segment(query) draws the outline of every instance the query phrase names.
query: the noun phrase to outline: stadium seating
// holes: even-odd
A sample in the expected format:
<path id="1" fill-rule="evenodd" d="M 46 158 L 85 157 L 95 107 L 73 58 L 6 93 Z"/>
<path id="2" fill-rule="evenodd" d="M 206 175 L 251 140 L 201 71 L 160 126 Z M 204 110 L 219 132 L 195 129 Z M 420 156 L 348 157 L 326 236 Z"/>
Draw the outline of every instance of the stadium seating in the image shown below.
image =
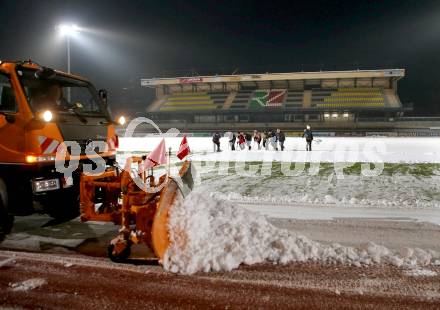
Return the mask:
<path id="1" fill-rule="evenodd" d="M 286 108 L 302 108 L 303 106 L 303 102 L 304 92 L 302 91 L 295 91 L 289 90 L 287 93 L 287 94 L 284 106 Z"/>
<path id="2" fill-rule="evenodd" d="M 386 103 L 385 97 L 382 89 L 378 88 L 339 88 L 334 90 L 316 89 L 312 90 L 312 98 L 311 107 L 320 108 L 351 108 L 368 107 L 372 108 L 377 107 L 384 107 Z"/>
<path id="3" fill-rule="evenodd" d="M 152 105 L 152 109 L 156 111 L 189 111 L 227 109 L 235 110 L 282 109 L 299 109 L 303 108 L 322 109 L 372 108 L 393 107 L 400 107 L 401 104 L 395 91 L 391 89 L 373 88 L 342 88 L 330 89 L 316 88 L 311 90 L 262 89 L 254 90 L 242 90 L 231 92 L 180 92 L 165 96 L 158 100 Z M 228 100 L 228 104 L 224 103 Z"/>
<path id="4" fill-rule="evenodd" d="M 161 106 L 159 110 L 162 111 L 171 111 L 194 110 L 214 110 L 222 106 L 227 94 L 215 94 L 204 92 L 190 92 L 186 93 L 175 93 L 169 96 L 168 97 Z"/>
<path id="5" fill-rule="evenodd" d="M 252 90 L 241 90 L 239 91 L 238 91 L 235 97 L 233 103 L 232 101 L 231 109 L 247 109 L 249 104 L 250 99 L 253 92 Z"/>
<path id="6" fill-rule="evenodd" d="M 208 94 L 211 98 L 212 99 L 214 104 L 216 104 L 218 108 L 221 108 L 226 100 L 230 93 L 228 92 L 208 92 Z"/>

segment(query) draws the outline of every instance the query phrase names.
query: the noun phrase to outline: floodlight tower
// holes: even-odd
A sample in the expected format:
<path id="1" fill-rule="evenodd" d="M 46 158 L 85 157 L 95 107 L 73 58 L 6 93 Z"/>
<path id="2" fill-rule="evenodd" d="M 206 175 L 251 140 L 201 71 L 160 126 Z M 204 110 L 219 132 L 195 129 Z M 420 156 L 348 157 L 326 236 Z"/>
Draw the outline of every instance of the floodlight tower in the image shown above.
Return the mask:
<path id="1" fill-rule="evenodd" d="M 70 38 L 74 35 L 79 32 L 79 28 L 78 26 L 74 24 L 70 25 L 62 24 L 63 25 L 58 25 L 56 28 L 58 31 L 62 36 L 66 37 L 67 45 L 67 72 L 70 73 Z"/>
<path id="2" fill-rule="evenodd" d="M 61 24 L 61 25 L 56 26 L 56 30 L 60 33 L 59 34 L 66 38 L 67 44 L 67 71 L 70 75 L 71 71 L 71 67 L 70 50 L 70 38 L 80 31 L 78 26 L 74 24 L 69 25 L 65 24 Z M 67 98 L 70 103 L 70 88 L 71 87 L 67 88 Z"/>

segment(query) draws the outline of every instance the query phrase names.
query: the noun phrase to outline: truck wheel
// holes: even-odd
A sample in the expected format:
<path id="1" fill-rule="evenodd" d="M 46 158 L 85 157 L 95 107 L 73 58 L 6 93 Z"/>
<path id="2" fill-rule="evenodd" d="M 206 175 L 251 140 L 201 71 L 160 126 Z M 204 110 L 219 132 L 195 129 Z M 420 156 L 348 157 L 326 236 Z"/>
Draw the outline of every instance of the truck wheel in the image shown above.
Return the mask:
<path id="1" fill-rule="evenodd" d="M 131 245 L 129 242 L 127 245 L 119 254 L 115 255 L 114 252 L 115 245 L 111 244 L 109 245 L 107 249 L 110 260 L 116 263 L 122 263 L 126 261 L 129 257 L 131 254 Z"/>
<path id="2" fill-rule="evenodd" d="M 45 211 L 52 217 L 57 220 L 62 221 L 67 221 L 76 218 L 79 214 L 79 194 L 75 194 L 61 195 L 56 195 L 45 201 L 43 204 Z"/>
<path id="3" fill-rule="evenodd" d="M 10 185 L 7 191 L 9 212 L 21 216 L 25 216 L 33 214 L 35 212 L 33 204 L 33 196 L 30 184 L 24 184 L 23 182 L 19 182 L 15 183 L 15 181 L 12 181 L 8 184 Z"/>
<path id="4" fill-rule="evenodd" d="M 4 182 L 0 178 L 0 239 L 11 231 L 13 225 L 14 219 L 13 215 L 9 212 L 8 203 L 8 198 L 6 186 Z"/>

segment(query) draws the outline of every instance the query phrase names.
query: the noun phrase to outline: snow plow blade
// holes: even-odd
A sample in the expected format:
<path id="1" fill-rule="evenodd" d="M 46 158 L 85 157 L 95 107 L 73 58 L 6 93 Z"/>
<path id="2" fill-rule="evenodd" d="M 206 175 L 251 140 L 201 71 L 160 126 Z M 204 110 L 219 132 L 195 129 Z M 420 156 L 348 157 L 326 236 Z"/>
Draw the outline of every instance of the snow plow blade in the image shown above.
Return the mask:
<path id="1" fill-rule="evenodd" d="M 167 186 L 161 195 L 156 211 L 152 227 L 152 245 L 154 252 L 161 261 L 169 245 L 168 220 L 169 212 L 174 205 L 182 201 L 183 201 L 183 195 L 181 190 L 176 182 L 172 178 Z"/>
<path id="2" fill-rule="evenodd" d="M 185 161 L 179 171 L 178 177 L 170 177 L 166 174 L 161 176 L 157 182 L 153 176 L 145 176 L 141 174 L 138 178 L 133 179 L 131 175 L 125 170 L 121 171 L 115 168 L 97 176 L 82 175 L 80 189 L 81 221 L 100 221 L 111 222 L 121 226 L 119 233 L 110 243 L 108 249 L 108 254 L 111 260 L 118 262 L 123 261 L 130 256 L 132 244 L 146 244 L 154 253 L 157 258 L 161 261 L 169 245 L 169 227 L 168 223 L 169 213 L 176 204 L 180 203 L 193 187 L 192 167 L 190 161 Z M 134 163 L 141 162 L 141 158 L 132 158 Z M 140 180 L 144 183 L 136 182 Z M 138 184 L 143 184 L 141 188 Z"/>

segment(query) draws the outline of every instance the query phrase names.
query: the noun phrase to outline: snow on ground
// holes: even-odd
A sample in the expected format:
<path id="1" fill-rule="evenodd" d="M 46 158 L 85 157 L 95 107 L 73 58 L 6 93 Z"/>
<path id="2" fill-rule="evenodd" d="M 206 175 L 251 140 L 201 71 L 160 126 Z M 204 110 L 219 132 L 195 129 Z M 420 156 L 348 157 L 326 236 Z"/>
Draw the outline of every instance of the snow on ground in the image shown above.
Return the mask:
<path id="1" fill-rule="evenodd" d="M 80 245 L 83 241 L 83 239 L 65 239 L 57 238 L 35 235 L 31 235 L 27 233 L 13 233 L 4 240 L 1 245 L 5 248 L 10 247 L 10 248 L 27 250 L 36 251 L 40 250 L 42 244 L 49 244 L 52 246 L 56 245 L 61 247 L 70 248 L 74 248 Z"/>
<path id="2" fill-rule="evenodd" d="M 10 286 L 13 291 L 17 291 L 24 292 L 40 287 L 46 284 L 48 282 L 44 279 L 40 278 L 33 278 L 21 282 L 15 283 L 11 283 Z"/>
<path id="3" fill-rule="evenodd" d="M 369 242 L 380 244 L 394 251 L 404 248 L 420 248 L 426 250 L 430 249 L 440 253 L 440 225 L 433 224 L 428 222 L 415 221 L 410 218 L 398 217 L 393 217 L 383 218 L 371 216 L 368 214 L 361 214 L 351 217 L 340 217 L 336 209 L 335 216 L 331 219 L 321 219 L 314 214 L 320 211 L 320 207 L 317 207 L 315 213 L 305 214 L 303 215 L 312 219 L 301 219 L 302 215 L 297 216 L 300 219 L 292 218 L 288 219 L 282 218 L 267 217 L 270 223 L 279 228 L 286 229 L 308 237 L 323 244 L 329 244 L 338 243 L 345 246 L 359 247 Z M 329 218 L 333 215 L 328 214 Z"/>
<path id="4" fill-rule="evenodd" d="M 438 275 L 437 274 L 437 272 L 427 269 L 420 269 L 416 268 L 416 269 L 409 270 L 405 272 L 406 275 L 411 276 L 418 277 L 423 276 L 427 277 L 426 276 L 430 277 Z"/>
<path id="5" fill-rule="evenodd" d="M 437 176 L 390 175 L 392 176 L 383 175 L 371 178 L 353 175 L 345 175 L 344 179 L 328 181 L 326 177 L 312 176 L 305 174 L 295 177 L 264 176 L 252 177 L 245 177 L 238 175 L 219 175 L 214 172 L 205 174 L 202 170 L 202 180 L 198 189 L 218 193 L 219 198 L 239 203 L 250 203 L 272 205 L 283 205 L 302 204 L 325 205 L 336 207 L 350 207 L 354 208 L 369 207 L 391 209 L 440 209 L 440 183 Z"/>
<path id="6" fill-rule="evenodd" d="M 424 209 L 384 208 L 366 207 L 358 208 L 351 206 L 340 206 L 308 204 L 284 205 L 274 204 L 244 203 L 235 201 L 237 204 L 249 210 L 257 212 L 268 216 L 272 218 L 287 219 L 310 220 L 356 219 L 362 218 L 386 221 L 388 220 L 397 221 L 411 221 L 431 223 L 436 225 L 440 225 L 440 209 Z"/>
<path id="7" fill-rule="evenodd" d="M 171 210 L 169 224 L 171 244 L 163 261 L 164 268 L 172 272 L 190 274 L 200 271 L 207 272 L 211 271 L 232 270 L 242 264 L 250 265 L 267 261 L 275 263 L 285 264 L 291 262 L 320 261 L 326 263 L 340 263 L 358 266 L 385 263 L 414 269 L 420 266 L 427 266 L 438 263 L 440 259 L 440 253 L 433 251 L 418 249 L 404 248 L 397 252 L 392 251 L 385 247 L 370 242 L 358 248 L 344 246 L 337 244 L 325 245 L 311 240 L 294 232 L 277 228 L 268 222 L 266 218 L 258 213 L 252 212 L 228 202 L 218 200 L 206 194 L 192 192 L 184 202 Z"/>
<path id="8" fill-rule="evenodd" d="M 219 161 L 272 161 L 325 162 L 376 162 L 399 163 L 440 163 L 440 140 L 436 137 L 429 137 L 425 138 L 419 137 L 316 137 L 313 143 L 313 152 L 305 152 L 305 144 L 304 139 L 295 137 L 287 137 L 285 142 L 286 152 L 266 151 L 228 151 L 228 138 L 221 138 L 221 148 L 225 151 L 220 153 L 214 153 L 211 138 L 201 137 L 188 137 L 188 143 L 193 153 L 206 153 L 195 156 L 192 160 Z M 162 138 L 158 137 L 148 137 L 144 138 L 120 138 L 120 150 L 128 152 L 149 152 L 157 146 Z M 178 137 L 165 137 L 167 148 L 171 147 L 173 153 L 177 152 L 182 138 Z"/>
<path id="9" fill-rule="evenodd" d="M 54 221 L 49 215 L 36 214 L 25 216 L 16 216 L 12 232 L 6 236 L 0 244 L 0 249 L 10 249 L 37 252 L 68 253 L 78 252 L 84 254 L 99 255 L 106 255 L 106 250 L 108 243 L 117 233 L 118 227 L 111 223 L 90 221 L 85 223 L 81 222 L 79 218 L 67 222 L 59 223 Z"/>
<path id="10" fill-rule="evenodd" d="M 398 209 L 403 208 L 440 208 L 440 144 L 437 138 L 382 138 L 378 137 L 350 138 L 331 138 L 321 137 L 313 152 L 304 152 L 300 147 L 305 142 L 298 138 L 287 138 L 286 152 L 266 151 L 224 151 L 220 153 L 213 153 L 210 138 L 189 138 L 189 144 L 193 154 L 191 158 L 198 171 L 197 186 L 202 190 L 211 192 L 215 191 L 228 196 L 226 199 L 236 202 L 244 202 L 255 201 L 259 203 L 276 204 L 310 204 L 336 206 L 388 208 Z M 121 139 L 121 146 L 118 159 L 122 165 L 129 151 L 137 152 L 150 150 L 158 144 L 160 138 L 150 137 L 148 138 L 129 138 Z M 177 149 L 182 138 L 166 138 L 167 146 Z M 378 172 L 378 176 L 365 174 L 364 169 Z M 223 149 L 227 148 L 227 141 L 222 139 Z M 308 166 L 301 165 L 305 161 L 313 162 Z M 385 162 L 383 167 L 372 163 Z M 361 165 L 361 161 L 369 162 Z M 364 152 L 369 149 L 373 152 Z"/>
<path id="11" fill-rule="evenodd" d="M 11 264 L 16 260 L 13 258 L 10 258 L 0 261 L 0 268 L 7 266 L 10 264 Z"/>

